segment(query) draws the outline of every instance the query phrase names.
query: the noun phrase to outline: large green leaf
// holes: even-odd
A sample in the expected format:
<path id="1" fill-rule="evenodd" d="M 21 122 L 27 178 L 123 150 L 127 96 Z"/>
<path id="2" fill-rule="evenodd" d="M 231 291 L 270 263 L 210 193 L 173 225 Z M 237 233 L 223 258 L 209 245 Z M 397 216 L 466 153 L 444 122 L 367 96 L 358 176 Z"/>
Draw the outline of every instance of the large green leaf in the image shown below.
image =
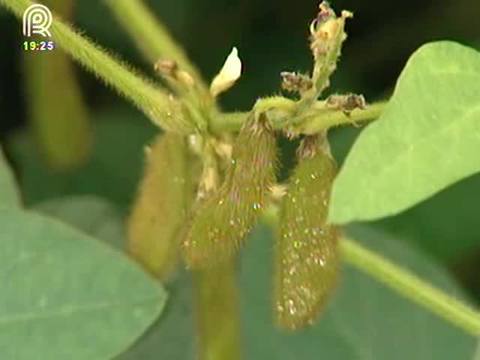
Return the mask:
<path id="1" fill-rule="evenodd" d="M 24 211 L 8 209 L 0 211 L 0 273 L 2 277 L 0 284 L 0 358 L 5 359 L 37 359 L 60 360 L 110 359 L 124 350 L 138 338 L 158 316 L 163 307 L 166 296 L 162 288 L 136 265 L 121 254 L 88 236 L 52 219 Z"/>
<path id="2" fill-rule="evenodd" d="M 267 228 L 259 228 L 250 240 L 241 262 L 242 314 L 244 333 L 244 358 L 255 360 L 271 359 L 284 360 L 322 359 L 401 360 L 429 360 L 472 359 L 477 340 L 400 296 L 349 266 L 345 267 L 340 286 L 331 304 L 315 326 L 296 333 L 283 333 L 273 327 L 271 295 L 272 257 L 272 235 Z M 188 290 L 190 284 L 183 279 L 174 286 L 179 290 L 173 292 L 172 300 L 167 310 L 168 326 L 161 319 L 149 334 L 118 360 L 155 359 L 193 359 L 194 340 L 191 329 L 194 320 L 191 309 L 191 296 Z M 358 228 L 350 232 L 366 246 L 376 250 L 394 261 L 411 269 L 428 281 L 450 293 L 462 298 L 464 294 L 448 274 L 424 255 L 383 233 L 366 228 Z"/>
<path id="3" fill-rule="evenodd" d="M 478 224 L 478 199 L 480 195 L 480 174 L 478 173 L 451 186 L 414 207 L 407 210 L 395 216 L 382 219 L 374 223 L 388 232 L 420 247 L 428 253 L 449 264 L 461 262 L 464 255 L 474 253 L 476 249 L 480 249 L 480 234 Z M 332 151 L 337 159 L 342 162 L 353 144 L 361 129 L 357 128 L 346 128 L 333 131 L 331 137 Z"/>
<path id="4" fill-rule="evenodd" d="M 17 189 L 13 175 L 8 166 L 1 147 L 0 148 L 0 207 L 11 206 L 20 206 L 21 202 L 19 193 Z"/>
<path id="5" fill-rule="evenodd" d="M 181 280 L 168 287 L 169 297 L 174 299 L 174 303 L 168 302 L 160 319 L 139 339 L 135 345 L 124 353 L 118 356 L 118 360 L 157 360 L 159 357 L 157 353 L 160 346 L 163 359 L 176 359 L 175 355 L 180 351 L 186 351 L 191 355 L 187 357 L 193 359 L 193 345 L 191 341 L 193 334 L 193 327 L 190 310 L 191 294 L 188 277 L 183 272 Z M 34 207 L 37 210 L 51 215 L 78 228 L 83 231 L 107 242 L 117 248 L 122 249 L 125 243 L 123 231 L 123 225 L 118 213 L 106 200 L 92 196 L 73 196 L 43 202 Z"/>
<path id="6" fill-rule="evenodd" d="M 376 219 L 396 214 L 424 200 L 455 182 L 480 170 L 480 70 L 480 54 L 474 50 L 451 42 L 438 42 L 423 46 L 411 57 L 400 77 L 391 101 L 379 120 L 371 124 L 363 131 L 353 147 L 335 183 L 330 210 L 330 219 L 337 223 L 346 223 L 351 221 Z"/>

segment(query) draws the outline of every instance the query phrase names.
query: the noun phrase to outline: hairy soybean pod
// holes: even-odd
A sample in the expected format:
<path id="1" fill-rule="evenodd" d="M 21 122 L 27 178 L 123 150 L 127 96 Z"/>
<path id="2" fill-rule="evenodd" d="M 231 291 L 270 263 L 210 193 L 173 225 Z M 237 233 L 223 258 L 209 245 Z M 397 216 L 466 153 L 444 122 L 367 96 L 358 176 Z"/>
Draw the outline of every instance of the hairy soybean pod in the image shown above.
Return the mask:
<path id="1" fill-rule="evenodd" d="M 293 329 L 299 328 L 313 322 L 324 307 L 336 284 L 338 275 L 339 262 L 338 239 L 339 233 L 338 229 L 326 223 L 329 199 L 332 183 L 336 173 L 336 165 L 328 150 L 321 146 L 323 140 L 318 138 L 306 138 L 301 146 L 300 154 L 300 161 L 290 179 L 289 188 L 283 200 L 280 215 L 278 239 L 275 251 L 275 315 L 278 326 L 282 328 Z"/>
<path id="2" fill-rule="evenodd" d="M 140 185 L 139 191 L 128 222 L 128 252 L 149 271 L 161 279 L 166 279 L 174 269 L 179 258 L 180 241 L 179 236 L 179 230 L 186 220 L 187 209 L 193 197 L 193 187 L 190 175 L 188 150 L 186 142 L 182 136 L 171 133 L 166 133 L 159 136 L 147 152 L 147 161 L 143 179 Z"/>
<path id="3" fill-rule="evenodd" d="M 240 247 L 245 237 L 254 226 L 264 207 L 270 186 L 275 182 L 275 173 L 277 158 L 277 151 L 275 134 L 268 126 L 264 118 L 256 119 L 252 116 L 241 130 L 234 144 L 231 163 L 226 171 L 225 178 L 219 189 L 200 202 L 196 210 L 190 227 L 187 231 L 183 244 L 185 261 L 190 268 L 205 268 L 232 257 Z"/>

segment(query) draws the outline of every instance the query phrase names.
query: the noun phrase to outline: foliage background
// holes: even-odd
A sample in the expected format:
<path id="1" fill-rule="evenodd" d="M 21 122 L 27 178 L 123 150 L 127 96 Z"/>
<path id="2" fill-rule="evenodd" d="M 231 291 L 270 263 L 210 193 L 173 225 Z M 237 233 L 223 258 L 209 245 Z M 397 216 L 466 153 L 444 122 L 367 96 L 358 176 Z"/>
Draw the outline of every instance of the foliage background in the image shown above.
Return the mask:
<path id="1" fill-rule="evenodd" d="M 227 110 L 245 110 L 251 107 L 258 96 L 279 92 L 279 72 L 286 70 L 309 70 L 311 62 L 307 39 L 309 22 L 317 6 L 317 0 L 291 1 L 285 0 L 183 0 L 168 1 L 150 0 L 150 4 L 209 79 L 215 74 L 233 45 L 238 46 L 246 71 L 237 86 L 223 97 L 222 102 Z M 37 158 L 29 157 L 35 150 L 17 152 L 18 142 L 11 142 L 14 134 L 26 126 L 26 106 L 28 102 L 23 86 L 21 35 L 20 25 L 14 17 L 0 10 L 0 141 L 8 140 L 7 154 L 12 158 L 29 202 L 34 203 L 62 194 L 97 192 L 115 202 L 123 213 L 127 211 L 142 164 L 141 147 L 156 131 L 142 115 L 85 71 L 78 69 L 77 74 L 94 121 L 105 134 L 115 129 L 106 123 L 110 118 L 125 121 L 115 130 L 123 134 L 116 144 L 124 147 L 116 162 L 97 160 L 97 166 L 107 166 L 105 171 L 118 177 L 114 184 L 91 169 L 83 175 L 73 174 L 67 183 L 62 176 L 40 171 Z M 445 0 L 441 2 L 408 0 L 401 2 L 339 0 L 332 2 L 335 9 L 345 8 L 355 12 L 355 17 L 347 26 L 349 36 L 338 71 L 335 75 L 331 88 L 339 92 L 350 91 L 363 93 L 370 101 L 387 97 L 409 55 L 423 43 L 434 40 L 449 39 L 480 49 L 480 27 L 476 26 L 480 12 L 480 3 L 476 0 Z M 467 288 L 476 300 L 480 302 L 480 230 L 478 224 L 480 189 L 480 174 L 463 181 L 399 216 L 376 223 L 377 227 L 416 245 L 445 264 Z M 97 42 L 117 53 L 148 74 L 153 75 L 152 67 L 142 59 L 130 40 L 113 18 L 104 4 L 97 0 L 78 1 L 74 23 Z M 341 161 L 358 132 L 353 128 L 333 131 L 332 137 L 336 154 Z M 105 160 L 115 158 L 115 150 L 104 145 Z M 33 167 L 42 177 L 28 178 L 29 172 Z M 27 167 L 18 165 L 30 162 Z"/>

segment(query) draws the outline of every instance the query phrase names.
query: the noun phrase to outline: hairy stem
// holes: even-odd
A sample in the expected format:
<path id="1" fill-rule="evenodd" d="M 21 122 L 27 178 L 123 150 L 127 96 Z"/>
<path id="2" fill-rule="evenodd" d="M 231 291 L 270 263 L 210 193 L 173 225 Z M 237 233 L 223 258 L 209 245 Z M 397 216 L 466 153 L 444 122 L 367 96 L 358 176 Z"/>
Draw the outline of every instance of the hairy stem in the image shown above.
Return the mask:
<path id="1" fill-rule="evenodd" d="M 373 103 L 362 110 L 358 108 L 347 115 L 342 111 L 336 110 L 329 110 L 324 108 L 324 102 L 318 101 L 311 111 L 309 115 L 299 121 L 288 116 L 288 111 L 294 110 L 294 102 L 290 100 L 283 98 L 285 100 L 282 106 L 277 106 L 280 102 L 278 98 L 273 98 L 274 101 L 269 101 L 256 108 L 257 111 L 277 112 L 281 113 L 280 117 L 285 121 L 273 121 L 272 126 L 278 130 L 291 127 L 299 133 L 307 135 L 315 134 L 336 126 L 359 124 L 374 120 L 380 116 L 384 110 L 386 102 Z M 239 130 L 248 117 L 249 113 L 245 112 L 237 112 L 235 113 L 224 113 L 217 117 L 212 119 L 210 129 L 217 134 L 225 131 L 234 132 Z"/>
<path id="2" fill-rule="evenodd" d="M 410 271 L 394 264 L 381 256 L 363 247 L 353 240 L 345 238 L 340 243 L 343 256 L 346 262 L 399 293 L 399 294 L 420 305 L 468 333 L 475 336 L 480 335 L 480 313 L 472 308 L 420 279 Z"/>
<path id="3" fill-rule="evenodd" d="M 200 84 L 206 88 L 206 86 L 196 66 L 192 64 L 182 47 L 174 40 L 165 26 L 153 16 L 151 10 L 140 0 L 105 0 L 117 20 L 131 36 L 146 58 L 153 64 L 159 59 L 163 58 L 175 61 L 181 69 L 186 71 Z"/>
<path id="4" fill-rule="evenodd" d="M 55 16 L 50 29 L 54 41 L 70 56 L 109 85 L 116 89 L 119 93 L 129 99 L 158 125 L 175 132 L 185 132 L 192 131 L 194 127 L 184 116 L 184 112 L 179 103 L 158 87 L 135 73 L 124 64 L 111 56 L 104 50 L 76 32 Z M 33 3 L 28 0 L 0 0 L 0 4 L 11 10 L 17 17 L 22 18 L 24 11 Z"/>
<path id="5" fill-rule="evenodd" d="M 236 282 L 235 265 L 233 261 L 204 270 L 194 272 L 195 306 L 197 322 L 197 344 L 198 354 L 197 358 L 200 360 L 239 360 L 241 357 L 240 313 L 238 301 L 238 290 Z"/>
<path id="6" fill-rule="evenodd" d="M 308 117 L 298 125 L 294 128 L 301 133 L 308 135 L 311 135 L 333 127 L 344 125 L 358 124 L 371 121 L 379 117 L 383 112 L 388 102 L 378 102 L 367 106 L 365 109 L 356 109 L 347 115 L 343 111 L 333 110 L 319 110 L 318 113 Z M 322 102 L 318 102 L 319 105 Z"/>

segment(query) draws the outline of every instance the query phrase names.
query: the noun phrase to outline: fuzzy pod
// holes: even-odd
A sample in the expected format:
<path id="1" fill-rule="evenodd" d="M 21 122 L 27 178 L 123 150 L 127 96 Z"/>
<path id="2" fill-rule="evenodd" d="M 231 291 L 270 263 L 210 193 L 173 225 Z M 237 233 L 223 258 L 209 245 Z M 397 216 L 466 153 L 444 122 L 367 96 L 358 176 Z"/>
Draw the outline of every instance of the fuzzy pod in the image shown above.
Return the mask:
<path id="1" fill-rule="evenodd" d="M 149 271 L 156 276 L 164 280 L 168 278 L 178 263 L 180 244 L 179 232 L 187 217 L 187 211 L 194 197 L 188 148 L 185 140 L 182 136 L 171 133 L 166 133 L 157 137 L 153 144 L 147 151 L 147 158 L 144 176 L 140 185 L 138 194 L 128 221 L 128 252 Z"/>
<path id="2" fill-rule="evenodd" d="M 302 158 L 290 179 L 287 193 L 284 198 L 282 203 L 278 233 L 278 239 L 275 251 L 275 275 L 274 308 L 276 321 L 279 327 L 293 330 L 312 323 L 324 308 L 336 285 L 339 271 L 339 263 L 340 259 L 338 245 L 339 229 L 326 223 L 330 194 L 333 180 L 336 174 L 336 165 L 328 150 L 322 147 L 316 142 L 307 146 L 302 146 Z"/>
<path id="3" fill-rule="evenodd" d="M 213 192 L 200 202 L 185 236 L 183 245 L 185 261 L 190 268 L 204 268 L 231 258 L 239 249 L 247 235 L 256 223 L 265 206 L 268 193 L 276 178 L 277 150 L 275 134 L 268 126 L 264 118 L 256 119 L 252 116 L 243 127 L 234 143 L 231 162 L 226 171 L 225 178 L 218 190 Z"/>

